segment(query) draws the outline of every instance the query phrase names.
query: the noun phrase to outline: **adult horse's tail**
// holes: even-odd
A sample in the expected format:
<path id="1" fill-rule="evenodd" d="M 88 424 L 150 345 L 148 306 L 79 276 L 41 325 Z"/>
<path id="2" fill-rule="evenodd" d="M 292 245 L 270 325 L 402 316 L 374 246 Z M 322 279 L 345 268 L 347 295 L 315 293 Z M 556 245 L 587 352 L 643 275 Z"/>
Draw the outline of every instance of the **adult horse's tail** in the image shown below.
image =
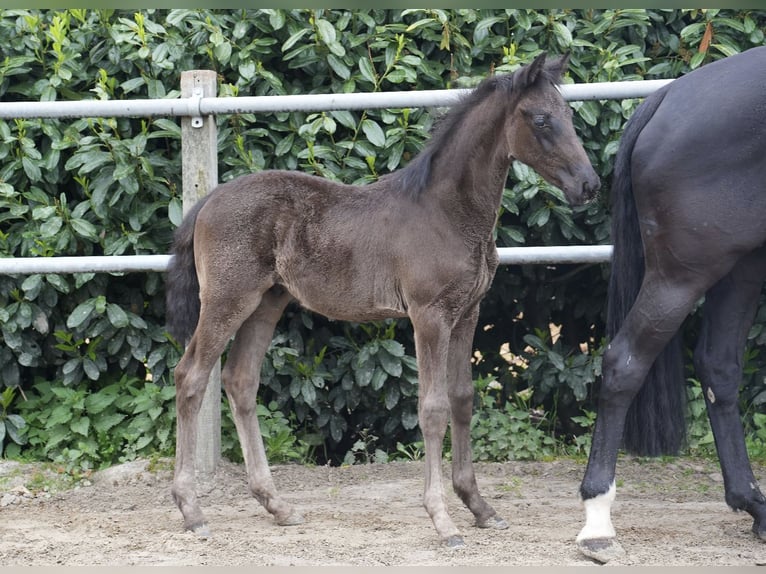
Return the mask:
<path id="1" fill-rule="evenodd" d="M 612 238 L 614 247 L 608 293 L 607 334 L 609 341 L 616 335 L 637 297 L 644 274 L 644 253 L 632 185 L 631 158 L 635 143 L 641 131 L 653 115 L 667 92 L 667 87 L 659 90 L 646 99 L 636 110 L 625 127 L 616 158 L 611 196 Z M 627 414 L 624 437 L 624 448 L 631 453 L 648 456 L 677 453 L 683 442 L 686 432 L 685 414 L 686 394 L 683 366 L 681 336 L 677 333 L 657 358 L 642 387 L 634 399 Z"/>
<path id="2" fill-rule="evenodd" d="M 168 332 L 181 344 L 186 344 L 193 334 L 198 322 L 200 310 L 199 293 L 200 289 L 194 255 L 194 231 L 198 212 L 205 203 L 209 195 L 197 202 L 187 214 L 175 233 L 171 251 L 172 257 L 169 264 L 166 282 L 166 320 Z"/>

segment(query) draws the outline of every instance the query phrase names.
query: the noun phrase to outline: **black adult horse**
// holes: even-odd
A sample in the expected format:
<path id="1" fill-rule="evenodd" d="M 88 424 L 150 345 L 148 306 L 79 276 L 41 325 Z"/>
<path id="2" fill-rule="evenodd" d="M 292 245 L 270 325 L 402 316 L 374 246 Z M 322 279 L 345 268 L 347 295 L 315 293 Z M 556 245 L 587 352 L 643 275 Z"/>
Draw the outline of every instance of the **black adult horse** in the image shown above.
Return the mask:
<path id="1" fill-rule="evenodd" d="M 514 158 L 525 162 L 563 191 L 572 203 L 581 203 L 594 195 L 600 183 L 574 130 L 570 109 L 556 87 L 569 58 L 548 60 L 543 55 L 511 75 L 489 77 L 446 115 L 428 146 L 406 167 L 367 186 L 352 186 L 297 172 L 266 171 L 237 178 L 218 187 L 188 214 L 176 233 L 167 284 L 168 324 L 173 335 L 189 345 L 175 370 L 178 418 L 175 474 L 172 491 L 188 528 L 206 536 L 208 525 L 196 498 L 194 458 L 197 416 L 210 371 L 231 338 L 235 337 L 221 377 L 231 404 L 244 455 L 251 492 L 281 525 L 300 523 L 301 515 L 278 494 L 270 474 L 256 416 L 256 400 L 261 364 L 282 311 L 292 300 L 334 319 L 361 321 L 408 316 L 414 328 L 419 374 L 419 422 L 425 442 L 425 506 L 441 539 L 450 546 L 462 545 L 460 532 L 448 514 L 442 479 L 442 443 L 449 420 L 452 426 L 453 487 L 481 527 L 508 527 L 478 492 L 472 463 L 469 436 L 473 392 L 470 357 L 479 304 L 499 264 L 492 233 L 509 167 Z"/>
<path id="2" fill-rule="evenodd" d="M 622 439 L 627 450 L 645 456 L 677 452 L 684 438 L 683 402 L 685 393 L 678 329 L 698 301 L 705 296 L 702 330 L 694 353 L 694 365 L 703 390 L 723 474 L 726 503 L 735 510 L 744 510 L 754 518 L 753 532 L 766 540 L 766 500 L 759 490 L 748 459 L 738 405 L 738 389 L 741 381 L 743 349 L 766 273 L 766 47 L 762 46 L 704 66 L 672 82 L 647 98 L 637 109 L 626 126 L 616 160 L 612 193 L 612 229 L 614 246 L 608 316 L 610 343 L 604 356 L 603 381 L 590 457 L 580 491 L 586 511 L 586 523 L 576 540 L 584 553 L 602 562 L 622 553 L 611 522 L 610 508 L 615 496 L 615 465 Z"/>

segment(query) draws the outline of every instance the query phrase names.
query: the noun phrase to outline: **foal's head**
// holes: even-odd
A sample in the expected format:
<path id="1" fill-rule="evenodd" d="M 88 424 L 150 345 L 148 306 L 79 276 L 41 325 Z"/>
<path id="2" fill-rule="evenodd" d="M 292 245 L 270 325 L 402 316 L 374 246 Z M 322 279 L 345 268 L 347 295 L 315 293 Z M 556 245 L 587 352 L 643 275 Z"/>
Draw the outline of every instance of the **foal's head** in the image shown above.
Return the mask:
<path id="1" fill-rule="evenodd" d="M 557 86 L 568 61 L 568 54 L 547 62 L 544 52 L 531 63 L 515 72 L 512 77 L 515 107 L 506 124 L 506 131 L 510 156 L 530 166 L 549 182 L 562 190 L 570 204 L 579 205 L 593 198 L 600 187 L 600 180 L 593 168 L 580 141 L 575 132 L 572 122 L 572 109 L 562 97 Z"/>

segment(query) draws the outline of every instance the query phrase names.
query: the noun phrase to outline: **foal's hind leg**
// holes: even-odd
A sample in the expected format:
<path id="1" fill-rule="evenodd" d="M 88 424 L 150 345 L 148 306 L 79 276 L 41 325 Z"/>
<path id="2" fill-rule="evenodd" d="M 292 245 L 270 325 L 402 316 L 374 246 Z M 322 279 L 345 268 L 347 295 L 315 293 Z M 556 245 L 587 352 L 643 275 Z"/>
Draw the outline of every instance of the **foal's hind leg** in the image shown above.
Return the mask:
<path id="1" fill-rule="evenodd" d="M 476 518 L 476 525 L 482 528 L 494 528 L 503 529 L 508 527 L 507 522 L 498 516 L 495 511 L 480 494 L 476 480 L 472 459 L 470 439 L 470 425 L 473 412 L 473 402 L 474 392 L 470 358 L 474 333 L 478 318 L 478 305 L 468 312 L 452 331 L 449 352 L 448 374 L 449 380 L 449 396 L 451 411 L 452 477 L 454 490 Z"/>
<path id="2" fill-rule="evenodd" d="M 275 326 L 291 298 L 290 294 L 279 287 L 265 293 L 258 308 L 243 324 L 238 331 L 228 355 L 222 375 L 223 384 L 229 399 L 247 470 L 249 487 L 254 497 L 272 514 L 279 525 L 292 525 L 301 523 L 303 519 L 291 506 L 280 497 L 273 482 L 265 452 L 257 416 L 257 396 L 262 362 L 271 340 Z"/>
<path id="3" fill-rule="evenodd" d="M 197 417 L 212 368 L 223 352 L 229 340 L 244 319 L 252 313 L 260 301 L 260 294 L 251 292 L 239 297 L 232 296 L 220 301 L 203 298 L 197 328 L 174 372 L 176 390 L 177 430 L 175 468 L 171 493 L 184 518 L 185 527 L 204 537 L 209 535 L 207 522 L 197 500 L 195 485 L 195 453 L 197 438 Z M 246 290 L 237 291 L 235 285 L 231 293 L 241 293 Z"/>
<path id="4" fill-rule="evenodd" d="M 738 401 L 738 392 L 742 377 L 743 352 L 748 332 L 756 312 L 763 281 L 766 276 L 766 250 L 761 249 L 740 260 L 732 271 L 707 292 L 704 308 L 702 328 L 694 356 L 695 368 L 701 382 L 724 479 L 726 503 L 734 510 L 746 510 L 754 519 L 753 532 L 766 541 L 766 500 L 759 489 L 748 459 Z"/>

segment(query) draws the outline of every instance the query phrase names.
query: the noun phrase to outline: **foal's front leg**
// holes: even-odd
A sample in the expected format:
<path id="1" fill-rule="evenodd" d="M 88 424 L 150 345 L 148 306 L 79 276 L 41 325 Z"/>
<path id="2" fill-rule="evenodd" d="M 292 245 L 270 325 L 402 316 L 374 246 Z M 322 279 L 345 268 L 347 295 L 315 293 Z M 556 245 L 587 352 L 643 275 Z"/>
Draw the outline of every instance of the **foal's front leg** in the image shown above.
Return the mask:
<path id="1" fill-rule="evenodd" d="M 470 358 L 473 340 L 479 310 L 478 305 L 467 313 L 452 331 L 448 360 L 449 396 L 451 411 L 452 471 L 453 488 L 464 503 L 476 517 L 476 525 L 481 528 L 490 528 L 503 529 L 508 528 L 508 523 L 497 515 L 495 511 L 480 494 L 476 480 L 472 459 L 472 453 L 470 441 L 470 427 L 473 411 L 473 402 L 474 392 Z"/>
<path id="2" fill-rule="evenodd" d="M 463 546 L 463 538 L 448 513 L 444 489 L 442 482 L 442 446 L 449 419 L 449 404 L 447 389 L 447 360 L 450 336 L 450 327 L 441 315 L 433 308 L 417 310 L 410 315 L 414 329 L 419 375 L 419 423 L 423 436 L 425 448 L 425 476 L 424 505 L 431 518 L 439 536 L 446 545 L 453 548 Z"/>

